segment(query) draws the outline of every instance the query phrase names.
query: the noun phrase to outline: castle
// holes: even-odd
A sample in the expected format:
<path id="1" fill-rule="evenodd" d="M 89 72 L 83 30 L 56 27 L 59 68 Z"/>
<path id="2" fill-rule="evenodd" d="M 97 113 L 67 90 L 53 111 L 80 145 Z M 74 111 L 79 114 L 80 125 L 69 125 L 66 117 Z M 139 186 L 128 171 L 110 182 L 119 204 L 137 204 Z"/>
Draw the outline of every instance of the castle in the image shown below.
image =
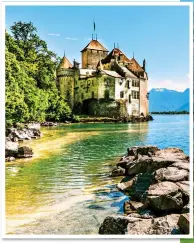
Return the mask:
<path id="1" fill-rule="evenodd" d="M 118 48 L 114 47 L 110 53 L 96 38 L 92 38 L 92 39 L 86 47 L 81 51 L 82 61 L 82 68 L 79 67 L 80 64 L 74 60 L 73 64 L 69 61 L 65 55 L 62 59 L 56 71 L 57 80 L 56 80 L 58 88 L 62 97 L 65 99 L 76 114 L 86 114 L 88 115 L 114 117 L 115 118 L 129 116 L 148 116 L 148 92 L 147 88 L 148 84 L 148 76 L 146 72 L 146 63 L 145 58 L 141 67 L 134 57 L 130 59 Z"/>

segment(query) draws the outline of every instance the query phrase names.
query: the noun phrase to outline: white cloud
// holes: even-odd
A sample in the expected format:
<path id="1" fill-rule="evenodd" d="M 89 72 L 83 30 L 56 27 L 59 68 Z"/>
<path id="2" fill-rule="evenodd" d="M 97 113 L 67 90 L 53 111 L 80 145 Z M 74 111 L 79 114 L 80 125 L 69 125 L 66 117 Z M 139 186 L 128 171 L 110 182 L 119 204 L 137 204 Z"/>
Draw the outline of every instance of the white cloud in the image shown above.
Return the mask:
<path id="1" fill-rule="evenodd" d="M 60 34 L 54 33 L 50 33 L 47 35 L 52 36 L 62 36 Z"/>
<path id="2" fill-rule="evenodd" d="M 71 40 L 76 41 L 78 40 L 78 38 L 68 37 L 64 38 L 67 40 Z"/>
<path id="3" fill-rule="evenodd" d="M 84 40 L 91 41 L 91 36 L 90 38 L 88 37 L 89 38 L 84 38 Z"/>

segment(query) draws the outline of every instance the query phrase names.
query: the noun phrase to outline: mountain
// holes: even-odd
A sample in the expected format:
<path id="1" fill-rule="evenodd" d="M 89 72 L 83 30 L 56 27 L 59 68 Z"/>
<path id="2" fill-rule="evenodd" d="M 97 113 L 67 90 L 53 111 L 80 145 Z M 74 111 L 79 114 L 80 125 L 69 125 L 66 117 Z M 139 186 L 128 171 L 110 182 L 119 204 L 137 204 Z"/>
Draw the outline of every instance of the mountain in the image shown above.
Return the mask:
<path id="1" fill-rule="evenodd" d="M 149 111 L 151 112 L 158 111 L 156 112 L 171 111 L 181 111 L 187 109 L 185 110 L 189 111 L 189 89 L 187 89 L 183 92 L 179 92 L 174 90 L 169 90 L 165 88 L 156 88 L 149 91 Z"/>
<path id="2" fill-rule="evenodd" d="M 176 111 L 188 111 L 188 113 L 190 108 L 189 107 L 189 102 L 187 102 L 187 103 L 178 108 Z"/>

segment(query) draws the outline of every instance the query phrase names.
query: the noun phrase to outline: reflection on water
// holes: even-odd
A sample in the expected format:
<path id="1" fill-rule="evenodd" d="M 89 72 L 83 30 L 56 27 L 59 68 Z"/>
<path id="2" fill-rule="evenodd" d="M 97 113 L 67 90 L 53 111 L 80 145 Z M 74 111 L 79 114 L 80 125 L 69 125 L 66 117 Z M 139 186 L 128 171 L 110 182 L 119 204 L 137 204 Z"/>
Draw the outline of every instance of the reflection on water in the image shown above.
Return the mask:
<path id="1" fill-rule="evenodd" d="M 156 116 L 154 121 L 149 123 L 133 124 L 76 124 L 57 127 L 42 130 L 44 137 L 38 140 L 26 141 L 26 145 L 32 147 L 35 152 L 34 158 L 22 160 L 6 164 L 6 203 L 7 233 L 28 234 L 96 234 L 98 230 L 98 226 L 107 215 L 123 212 L 123 201 L 126 200 L 126 196 L 116 190 L 115 185 L 120 179 L 110 178 L 109 175 L 112 165 L 115 164 L 119 157 L 126 153 L 126 148 L 132 146 L 153 144 L 161 148 L 170 147 L 181 147 L 188 155 L 189 145 L 189 116 L 185 115 L 163 116 Z M 60 225 L 62 214 L 68 220 L 68 224 Z M 82 228 L 76 228 L 78 216 L 81 223 L 85 222 Z M 21 227 L 22 224 L 26 224 L 25 226 Z M 50 223 L 52 219 L 52 226 Z"/>

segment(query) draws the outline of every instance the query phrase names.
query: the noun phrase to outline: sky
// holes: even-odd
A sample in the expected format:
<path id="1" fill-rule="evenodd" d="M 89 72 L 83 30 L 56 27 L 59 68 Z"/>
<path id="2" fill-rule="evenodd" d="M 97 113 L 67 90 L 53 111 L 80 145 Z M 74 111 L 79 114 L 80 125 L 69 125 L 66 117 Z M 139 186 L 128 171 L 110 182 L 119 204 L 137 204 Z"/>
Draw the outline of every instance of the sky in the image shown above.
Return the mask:
<path id="1" fill-rule="evenodd" d="M 10 27 L 13 23 L 18 21 L 27 22 L 32 22 L 36 28 L 40 37 L 47 42 L 48 48 L 56 53 L 62 58 L 64 51 L 71 63 L 74 58 L 81 63 L 81 55 L 80 51 L 88 44 L 92 37 L 93 27 L 93 21 L 95 21 L 98 39 L 110 52 L 113 48 L 115 43 L 130 58 L 134 55 L 136 60 L 142 65 L 143 59 L 146 58 L 146 69 L 149 79 L 149 90 L 153 88 L 165 88 L 182 91 L 189 87 L 189 7 L 185 6 L 89 6 L 6 6 L 6 28 L 9 32 Z"/>

